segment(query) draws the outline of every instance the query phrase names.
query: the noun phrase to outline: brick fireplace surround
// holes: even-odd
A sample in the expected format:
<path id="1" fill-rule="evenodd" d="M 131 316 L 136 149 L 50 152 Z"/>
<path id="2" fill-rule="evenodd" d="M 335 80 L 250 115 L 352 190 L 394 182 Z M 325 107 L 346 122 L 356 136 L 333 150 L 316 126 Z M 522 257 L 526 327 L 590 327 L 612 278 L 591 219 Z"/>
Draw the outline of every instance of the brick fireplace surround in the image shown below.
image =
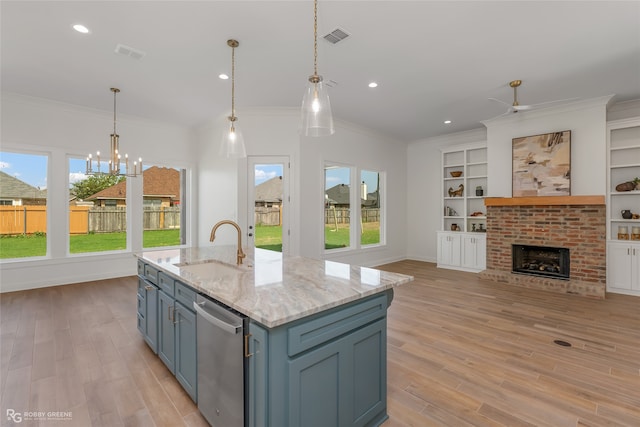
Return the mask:
<path id="1" fill-rule="evenodd" d="M 606 214 L 603 196 L 557 196 L 555 197 L 491 198 L 484 199 L 487 210 L 487 269 L 479 274 L 484 278 L 525 287 L 603 299 L 605 295 L 606 285 Z M 540 277 L 512 273 L 512 244 L 561 247 L 570 249 L 570 276 L 569 280 Z"/>

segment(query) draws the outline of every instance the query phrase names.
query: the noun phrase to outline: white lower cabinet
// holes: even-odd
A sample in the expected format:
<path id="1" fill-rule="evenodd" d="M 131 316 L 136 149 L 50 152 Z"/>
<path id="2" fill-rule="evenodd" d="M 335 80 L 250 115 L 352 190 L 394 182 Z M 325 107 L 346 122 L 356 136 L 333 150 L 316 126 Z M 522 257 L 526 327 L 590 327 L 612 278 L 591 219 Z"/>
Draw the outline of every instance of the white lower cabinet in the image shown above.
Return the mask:
<path id="1" fill-rule="evenodd" d="M 607 249 L 607 291 L 610 292 L 627 294 L 640 296 L 640 244 L 636 244 L 619 242 L 609 242 Z"/>
<path id="2" fill-rule="evenodd" d="M 440 268 L 445 268 L 473 272 L 479 272 L 486 269 L 486 235 L 481 233 L 449 232 L 438 232 L 437 245 L 437 266 Z"/>

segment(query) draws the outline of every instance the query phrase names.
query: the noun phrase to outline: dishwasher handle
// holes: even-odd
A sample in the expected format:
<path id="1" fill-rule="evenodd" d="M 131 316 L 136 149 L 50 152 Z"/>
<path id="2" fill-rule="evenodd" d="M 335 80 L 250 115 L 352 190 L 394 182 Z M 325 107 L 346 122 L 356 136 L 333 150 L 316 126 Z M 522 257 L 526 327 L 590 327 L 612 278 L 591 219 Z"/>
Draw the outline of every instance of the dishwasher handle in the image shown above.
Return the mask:
<path id="1" fill-rule="evenodd" d="M 220 328 L 226 332 L 233 334 L 237 334 L 238 332 L 242 330 L 242 325 L 236 325 L 229 323 L 224 319 L 221 319 L 210 313 L 200 306 L 201 305 L 193 301 L 193 307 L 197 314 L 210 323 Z"/>

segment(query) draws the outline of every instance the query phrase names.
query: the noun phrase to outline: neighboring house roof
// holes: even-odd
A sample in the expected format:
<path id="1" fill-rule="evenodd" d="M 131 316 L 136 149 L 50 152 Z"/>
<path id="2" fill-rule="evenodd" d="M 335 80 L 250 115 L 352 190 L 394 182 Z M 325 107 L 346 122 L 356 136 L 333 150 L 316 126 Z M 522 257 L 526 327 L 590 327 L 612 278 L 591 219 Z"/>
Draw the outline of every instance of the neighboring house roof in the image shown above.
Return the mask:
<path id="1" fill-rule="evenodd" d="M 331 204 L 346 205 L 350 204 L 350 198 L 349 194 L 350 188 L 348 185 L 343 184 L 339 184 L 335 186 L 326 190 L 326 194 Z"/>
<path id="2" fill-rule="evenodd" d="M 46 190 L 41 190 L 22 181 L 4 172 L 0 171 L 0 198 L 5 199 L 46 199 Z"/>
<path id="3" fill-rule="evenodd" d="M 339 184 L 325 191 L 327 197 L 325 201 L 332 205 L 350 205 L 350 197 L 349 193 L 350 187 L 345 184 Z M 373 192 L 367 193 L 367 200 L 361 199 L 361 206 L 368 207 L 377 207 L 377 192 Z"/>
<path id="4" fill-rule="evenodd" d="M 180 174 L 178 170 L 171 168 L 153 166 L 143 171 L 143 197 L 162 197 L 171 198 L 175 203 L 179 203 L 180 187 Z M 101 200 L 126 199 L 126 180 L 105 189 L 86 198 L 86 200 Z"/>
<path id="5" fill-rule="evenodd" d="M 283 197 L 283 187 L 282 176 L 278 176 L 264 182 L 260 184 L 255 187 L 255 202 L 278 202 L 282 201 Z"/>

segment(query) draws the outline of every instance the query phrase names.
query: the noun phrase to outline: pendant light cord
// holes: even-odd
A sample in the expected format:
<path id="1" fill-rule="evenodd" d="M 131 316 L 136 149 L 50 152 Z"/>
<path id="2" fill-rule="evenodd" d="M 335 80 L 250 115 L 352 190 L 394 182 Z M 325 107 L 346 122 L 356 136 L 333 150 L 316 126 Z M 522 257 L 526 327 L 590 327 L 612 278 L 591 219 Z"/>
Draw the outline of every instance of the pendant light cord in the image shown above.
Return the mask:
<path id="1" fill-rule="evenodd" d="M 232 46 L 232 68 L 231 101 L 231 105 L 232 109 L 231 113 L 232 121 L 235 120 L 235 46 Z"/>
<path id="2" fill-rule="evenodd" d="M 317 55 L 318 57 L 317 48 L 317 0 L 314 0 L 314 76 L 318 76 L 317 65 Z"/>
<path id="3" fill-rule="evenodd" d="M 116 135 L 116 95 L 119 91 L 118 89 L 114 88 L 110 89 L 113 91 L 114 95 L 114 109 L 113 107 L 114 113 L 114 119 L 113 117 L 114 123 L 114 129 L 113 134 Z"/>

